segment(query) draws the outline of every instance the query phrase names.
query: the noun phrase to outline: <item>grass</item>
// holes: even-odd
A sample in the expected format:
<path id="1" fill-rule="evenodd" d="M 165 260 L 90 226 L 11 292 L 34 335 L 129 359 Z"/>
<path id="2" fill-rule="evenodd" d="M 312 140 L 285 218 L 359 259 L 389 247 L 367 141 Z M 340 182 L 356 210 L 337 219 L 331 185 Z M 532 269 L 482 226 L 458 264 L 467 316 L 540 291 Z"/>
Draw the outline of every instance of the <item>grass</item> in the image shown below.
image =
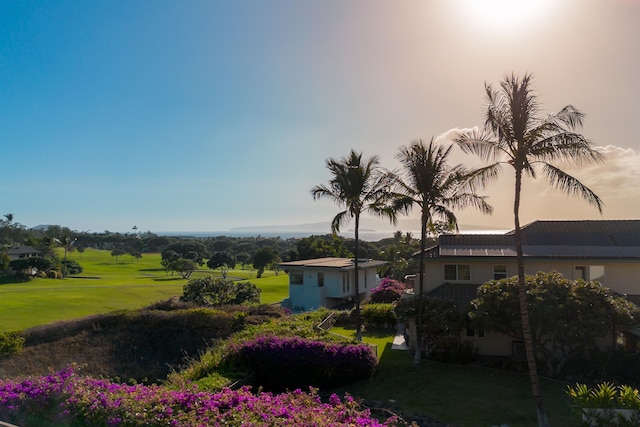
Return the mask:
<path id="1" fill-rule="evenodd" d="M 419 367 L 415 367 L 411 356 L 405 351 L 391 349 L 393 334 L 389 332 L 375 332 L 364 331 L 363 341 L 378 345 L 379 364 L 377 371 L 372 379 L 348 385 L 336 391 L 339 395 L 347 392 L 358 398 L 375 401 L 405 414 L 426 415 L 459 427 L 506 425 L 513 427 L 537 426 L 534 403 L 527 373 L 490 369 L 477 366 L 465 366 L 445 364 L 424 359 Z M 567 427 L 579 425 L 579 420 L 572 411 L 565 391 L 567 384 L 562 382 L 542 379 L 543 397 L 550 424 Z M 355 337 L 355 330 L 342 328 L 332 328 L 332 332 Z"/>
<path id="2" fill-rule="evenodd" d="M 79 278 L 68 277 L 64 279 L 44 279 L 40 278 L 25 282 L 11 283 L 7 277 L 0 284 L 0 332 L 24 329 L 56 321 L 69 320 L 95 314 L 107 313 L 115 310 L 140 308 L 158 301 L 181 295 L 183 286 L 188 280 L 166 272 L 160 265 L 160 254 L 146 254 L 137 261 L 126 255 L 119 257 L 117 264 L 109 251 L 87 249 L 83 254 L 77 253 L 68 254 L 68 258 L 78 261 L 85 269 Z M 279 302 L 288 296 L 287 278 L 286 274 L 275 275 L 272 271 L 265 272 L 262 279 L 257 279 L 254 270 L 230 270 L 229 277 L 240 279 L 248 279 L 263 290 L 261 301 L 268 304 Z M 211 275 L 220 276 L 219 272 L 206 269 L 194 272 L 192 278 Z"/>

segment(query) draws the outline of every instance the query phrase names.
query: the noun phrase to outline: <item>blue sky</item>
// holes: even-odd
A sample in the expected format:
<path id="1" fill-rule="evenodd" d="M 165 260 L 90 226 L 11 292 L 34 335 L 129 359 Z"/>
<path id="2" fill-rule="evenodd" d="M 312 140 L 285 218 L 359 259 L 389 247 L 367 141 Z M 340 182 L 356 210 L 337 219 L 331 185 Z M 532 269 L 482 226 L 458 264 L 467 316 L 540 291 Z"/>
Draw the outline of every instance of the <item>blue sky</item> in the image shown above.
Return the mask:
<path id="1" fill-rule="evenodd" d="M 635 132 L 640 94 L 640 29 L 640 2 L 628 0 L 537 0 L 539 6 L 503 17 L 499 11 L 515 9 L 501 0 L 487 0 L 484 10 L 477 10 L 471 0 L 380 1 L 294 1 L 260 0 L 220 1 L 139 1 L 8 1 L 0 3 L 0 210 L 24 225 L 59 224 L 78 230 L 129 231 L 134 224 L 142 231 L 215 231 L 244 226 L 302 224 L 330 220 L 339 210 L 329 200 L 313 202 L 309 189 L 329 179 L 324 159 L 345 156 L 351 148 L 379 157 L 384 166 L 395 169 L 397 148 L 419 138 L 439 137 L 444 144 L 450 130 L 482 124 L 484 82 L 498 83 L 506 72 L 532 72 L 543 106 L 552 112 L 571 102 L 587 114 L 584 134 L 608 155 L 605 165 L 576 169 L 576 174 L 605 200 L 605 215 L 532 182 L 526 189 L 525 219 L 640 218 L 640 141 Z M 497 211 L 491 218 L 465 211 L 458 213 L 461 223 L 511 228 L 511 185 L 508 179 L 486 192 Z"/>

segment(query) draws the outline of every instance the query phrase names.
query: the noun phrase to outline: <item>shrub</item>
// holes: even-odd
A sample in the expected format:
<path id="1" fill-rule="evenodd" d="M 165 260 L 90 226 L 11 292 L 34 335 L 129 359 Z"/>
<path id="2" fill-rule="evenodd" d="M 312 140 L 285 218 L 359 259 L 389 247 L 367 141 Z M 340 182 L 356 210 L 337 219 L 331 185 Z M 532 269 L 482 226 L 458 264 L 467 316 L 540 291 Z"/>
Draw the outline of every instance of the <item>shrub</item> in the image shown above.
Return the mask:
<path id="1" fill-rule="evenodd" d="M 235 282 L 229 279 L 216 278 L 212 276 L 190 280 L 184 287 L 181 301 L 192 302 L 202 305 L 208 306 L 237 305 L 248 303 L 259 303 L 261 290 L 255 285 L 249 282 Z"/>
<path id="2" fill-rule="evenodd" d="M 577 384 L 573 387 L 568 386 L 566 392 L 570 398 L 575 409 L 582 417 L 583 426 L 637 426 L 640 422 L 640 392 L 636 389 L 627 385 L 616 386 L 612 383 L 604 382 L 594 387 L 590 387 L 584 384 Z"/>
<path id="3" fill-rule="evenodd" d="M 234 349 L 241 363 L 246 364 L 249 370 L 255 373 L 257 384 L 271 390 L 280 390 L 311 386 L 316 387 L 335 387 L 372 376 L 378 360 L 369 346 L 362 344 L 345 344 L 329 343 L 292 337 L 262 336 L 241 344 Z"/>
<path id="4" fill-rule="evenodd" d="M 389 303 L 381 303 L 377 304 L 366 304 L 362 306 L 362 316 L 364 319 L 366 325 L 376 328 L 394 327 L 397 321 L 394 311 L 394 305 Z"/>
<path id="5" fill-rule="evenodd" d="M 246 426 L 285 426 L 316 425 L 378 427 L 399 425 L 394 418 L 381 422 L 372 417 L 368 410 L 363 410 L 349 395 L 342 399 L 336 395 L 331 396 L 328 403 L 322 403 L 315 389 L 307 393 L 298 390 L 277 395 L 262 392 L 252 393 L 246 388 L 234 391 L 228 388 L 216 393 L 201 392 L 189 385 L 176 391 L 160 386 L 124 385 L 77 375 L 71 367 L 59 372 L 42 377 L 13 380 L 0 380 L 0 418 L 16 424 L 65 427 L 86 425 L 95 426 L 150 426 L 154 427 L 169 426 L 193 427 L 205 425 Z"/>
<path id="6" fill-rule="evenodd" d="M 73 260 L 65 260 L 67 261 L 62 261 L 62 267 L 61 267 L 65 273 L 66 274 L 71 275 L 75 275 L 79 274 L 83 272 L 83 268 L 77 261 Z"/>
<path id="7" fill-rule="evenodd" d="M 0 354 L 6 355 L 10 354 L 14 354 L 18 353 L 22 351 L 24 346 L 25 340 L 24 336 L 19 332 L 5 332 L 0 334 Z"/>
<path id="8" fill-rule="evenodd" d="M 380 284 L 371 291 L 371 303 L 392 303 L 400 299 L 403 294 L 405 290 L 405 285 L 399 281 L 387 278 L 384 278 L 380 283 Z"/>

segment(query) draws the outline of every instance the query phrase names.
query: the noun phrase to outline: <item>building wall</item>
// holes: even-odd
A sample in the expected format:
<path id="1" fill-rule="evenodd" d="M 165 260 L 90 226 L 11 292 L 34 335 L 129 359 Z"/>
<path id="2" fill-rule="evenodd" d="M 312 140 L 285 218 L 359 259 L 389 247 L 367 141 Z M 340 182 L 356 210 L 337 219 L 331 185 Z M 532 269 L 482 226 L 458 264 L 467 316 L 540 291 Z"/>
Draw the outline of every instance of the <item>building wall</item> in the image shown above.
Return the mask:
<path id="1" fill-rule="evenodd" d="M 289 297 L 291 306 L 294 311 L 305 311 L 325 307 L 331 308 L 346 300 L 355 296 L 354 270 L 345 270 L 310 268 L 304 269 L 290 268 L 289 273 Z M 369 269 L 360 271 L 359 281 L 360 301 L 364 301 L 369 296 L 370 292 L 377 284 L 376 268 Z M 302 271 L 303 277 L 303 285 L 298 285 L 290 283 L 293 271 Z M 318 286 L 318 273 L 324 273 L 324 286 Z"/>
<path id="2" fill-rule="evenodd" d="M 636 295 L 640 294 L 640 262 L 624 261 L 615 261 L 599 259 L 569 260 L 551 259 L 547 260 L 525 260 L 525 272 L 532 275 L 541 272 L 557 271 L 567 278 L 573 280 L 577 279 L 576 267 L 604 267 L 604 278 L 598 280 L 603 284 L 614 291 L 620 293 Z M 473 259 L 469 260 L 461 259 L 429 259 L 425 265 L 425 288 L 427 292 L 436 288 L 445 282 L 454 283 L 469 283 L 480 284 L 493 279 L 493 266 L 499 264 L 506 265 L 507 277 L 515 276 L 517 272 L 517 265 L 515 260 L 507 260 L 496 258 Z M 445 280 L 444 269 L 444 264 L 464 264 L 470 266 L 470 280 Z"/>

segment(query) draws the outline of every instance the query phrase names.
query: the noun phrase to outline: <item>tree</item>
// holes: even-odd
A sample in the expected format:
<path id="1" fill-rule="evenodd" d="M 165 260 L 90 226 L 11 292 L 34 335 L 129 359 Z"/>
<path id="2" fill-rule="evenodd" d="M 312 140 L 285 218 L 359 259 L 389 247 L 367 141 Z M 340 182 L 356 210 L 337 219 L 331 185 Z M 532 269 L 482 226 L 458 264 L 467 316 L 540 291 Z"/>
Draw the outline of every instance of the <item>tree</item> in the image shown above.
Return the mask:
<path id="1" fill-rule="evenodd" d="M 347 257 L 351 256 L 344 244 L 344 239 L 334 234 L 320 236 L 314 235 L 303 238 L 298 241 L 296 246 L 297 250 L 297 259 L 309 259 L 327 257 Z"/>
<path id="2" fill-rule="evenodd" d="M 167 249 L 161 253 L 161 265 L 162 265 L 166 268 L 168 267 L 171 262 L 175 261 L 180 258 L 180 255 L 176 252 L 170 249 Z"/>
<path id="3" fill-rule="evenodd" d="M 217 252 L 208 260 L 207 265 L 210 269 L 214 270 L 219 268 L 221 272 L 223 278 L 226 278 L 229 270 L 234 268 L 237 262 L 236 258 L 231 255 L 227 252 Z"/>
<path id="4" fill-rule="evenodd" d="M 119 256 L 126 254 L 126 251 L 119 247 L 117 247 L 111 250 L 111 256 L 115 257 L 116 263 L 117 265 Z"/>
<path id="5" fill-rule="evenodd" d="M 614 330 L 637 323 L 639 312 L 634 304 L 622 297 L 614 294 L 606 287 L 597 282 L 580 280 L 570 281 L 557 272 L 545 273 L 541 272 L 534 276 L 526 276 L 525 281 L 530 327 L 537 356 L 546 363 L 547 373 L 553 376 L 558 374 L 571 357 L 585 354 L 590 350 L 597 349 L 597 339 L 611 334 Z M 523 336 L 519 311 L 519 286 L 517 277 L 491 281 L 479 287 L 477 297 L 472 303 L 471 318 L 473 322 L 484 330 L 501 332 L 510 336 L 517 340 L 523 340 Z"/>
<path id="6" fill-rule="evenodd" d="M 167 268 L 172 271 L 176 271 L 184 280 L 190 277 L 192 273 L 197 269 L 197 265 L 194 261 L 189 259 L 180 258 L 173 261 L 168 264 Z"/>
<path id="7" fill-rule="evenodd" d="M 477 179 L 484 183 L 498 178 L 504 164 L 510 165 L 515 172 L 514 211 L 514 232 L 517 260 L 520 311 L 527 361 L 533 396 L 536 406 L 539 426 L 548 426 L 537 370 L 533 341 L 530 329 L 525 286 L 524 262 L 519 214 L 523 174 L 535 179 L 540 170 L 551 186 L 569 195 L 579 196 L 602 211 L 602 202 L 597 195 L 576 178 L 564 172 L 551 162 L 573 162 L 577 164 L 603 161 L 602 155 L 591 147 L 591 143 L 582 135 L 576 132 L 582 125 L 584 115 L 572 105 L 565 106 L 557 113 L 539 117 L 540 104 L 531 87 L 532 75 L 526 73 L 522 78 L 512 73 L 500 83 L 500 90 L 489 84 L 485 84 L 486 97 L 488 101 L 484 129 L 459 133 L 454 139 L 464 152 L 474 154 L 490 164 L 478 170 Z"/>
<path id="8" fill-rule="evenodd" d="M 200 278 L 191 280 L 183 287 L 182 301 L 191 302 L 206 306 L 237 305 L 247 303 L 259 303 L 261 290 L 253 284 L 249 282 L 235 282 L 229 279 L 214 278 L 213 276 Z"/>
<path id="9" fill-rule="evenodd" d="M 419 275 L 419 290 L 418 295 L 422 296 L 424 291 L 424 269 L 427 235 L 428 229 L 436 230 L 444 224 L 444 228 L 452 228 L 457 230 L 457 219 L 452 210 L 471 206 L 477 208 L 483 213 L 491 213 L 492 209 L 486 202 L 484 197 L 477 195 L 473 190 L 472 173 L 460 165 L 450 166 L 448 162 L 448 157 L 453 146 L 445 147 L 436 145 L 432 138 L 427 146 L 421 140 L 413 143 L 408 147 L 401 147 L 397 157 L 403 167 L 404 180 L 398 178 L 398 183 L 402 196 L 395 202 L 410 209 L 415 205 L 420 209 L 421 219 L 421 229 Z M 416 314 L 417 340 L 415 348 L 414 361 L 415 365 L 420 364 L 422 344 L 422 305 L 418 305 L 418 310 Z"/>
<path id="10" fill-rule="evenodd" d="M 342 226 L 352 219 L 355 223 L 354 230 L 354 256 L 355 278 L 354 282 L 355 300 L 356 334 L 358 341 L 362 341 L 362 320 L 360 310 L 359 265 L 359 235 L 360 217 L 363 212 L 370 212 L 376 215 L 389 218 L 394 225 L 397 219 L 397 212 L 388 202 L 393 198 L 393 175 L 382 170 L 379 166 L 378 156 L 374 156 L 365 160 L 362 153 L 357 153 L 352 149 L 347 157 L 338 159 L 331 158 L 326 160 L 326 165 L 332 175 L 328 185 L 321 184 L 310 190 L 315 201 L 321 198 L 328 198 L 344 209 L 333 218 L 331 228 L 333 234 L 337 234 Z"/>
<path id="11" fill-rule="evenodd" d="M 68 234 L 64 232 L 59 239 L 55 238 L 55 242 L 62 246 L 64 249 L 64 255 L 61 272 L 63 279 L 66 275 L 66 269 L 67 253 L 72 250 L 72 245 L 76 242 L 77 238 L 73 238 Z M 116 258 L 116 264 L 117 262 L 117 256 Z"/>
<path id="12" fill-rule="evenodd" d="M 398 318 L 405 319 L 413 317 L 417 318 L 418 313 L 422 313 L 423 321 L 420 325 L 416 324 L 417 332 L 420 331 L 419 335 L 423 338 L 425 345 L 425 352 L 427 356 L 432 352 L 441 337 L 445 337 L 458 336 L 461 329 L 464 323 L 465 317 L 451 299 L 433 297 L 423 294 L 418 294 L 411 297 L 401 299 L 398 303 L 395 310 Z"/>
<path id="13" fill-rule="evenodd" d="M 253 256 L 253 267 L 257 269 L 257 278 L 261 277 L 266 267 L 274 261 L 278 255 L 273 249 L 267 246 L 259 249 L 256 252 Z"/>

